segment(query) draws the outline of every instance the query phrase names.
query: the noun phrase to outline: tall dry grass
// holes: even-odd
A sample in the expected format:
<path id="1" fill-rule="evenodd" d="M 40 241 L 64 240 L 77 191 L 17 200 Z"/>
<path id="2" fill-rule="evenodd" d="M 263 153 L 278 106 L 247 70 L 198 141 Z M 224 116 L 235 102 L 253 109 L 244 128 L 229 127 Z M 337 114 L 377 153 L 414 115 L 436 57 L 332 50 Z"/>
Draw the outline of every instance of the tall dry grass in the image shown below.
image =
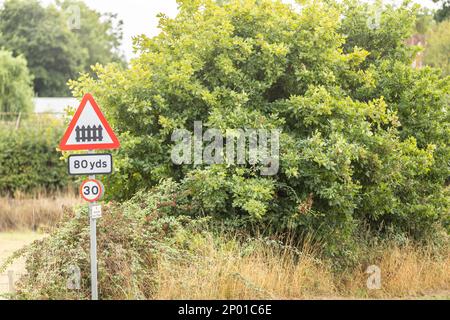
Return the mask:
<path id="1" fill-rule="evenodd" d="M 447 247 L 439 255 L 430 247 L 425 247 L 421 248 L 413 245 L 408 245 L 403 247 L 393 246 L 382 251 L 380 257 L 375 260 L 375 264 L 381 268 L 382 286 L 380 290 L 366 290 L 357 284 L 366 282 L 368 275 L 361 270 L 355 270 L 353 277 L 354 281 L 349 282 L 346 287 L 346 291 L 352 294 L 361 292 L 365 297 L 378 298 L 388 298 L 417 297 L 443 293 L 450 299 L 450 252 Z"/>
<path id="2" fill-rule="evenodd" d="M 332 261 L 320 259 L 313 245 L 308 243 L 299 251 L 288 247 L 281 249 L 262 243 L 251 249 L 241 246 L 238 241 L 218 240 L 211 237 L 197 240 L 194 258 L 188 256 L 177 258 L 168 256 L 159 261 L 156 274 L 159 285 L 155 298 L 160 299 L 291 299 L 368 298 L 411 298 L 441 293 L 450 297 L 450 254 L 447 249 L 438 253 L 410 245 L 402 247 L 394 246 L 387 246 L 382 249 L 374 248 L 377 253 L 373 256 L 373 264 L 381 267 L 381 290 L 371 290 L 367 288 L 367 280 L 369 276 L 366 272 L 367 265 L 360 264 L 352 269 L 338 272 L 332 270 Z"/>
<path id="3" fill-rule="evenodd" d="M 233 236 L 225 232 L 203 230 L 194 232 L 181 229 L 168 243 L 158 250 L 157 258 L 149 256 L 147 269 L 152 278 L 140 277 L 138 288 L 150 288 L 152 299 L 320 299 L 409 298 L 441 296 L 450 299 L 450 253 L 448 241 L 438 247 L 428 246 L 422 247 L 407 242 L 401 246 L 392 241 L 370 246 L 361 241 L 361 251 L 365 254 L 359 254 L 356 264 L 351 268 L 336 270 L 335 265 L 336 261 L 322 258 L 319 246 L 307 240 L 300 246 L 293 243 L 284 244 L 277 240 L 260 237 L 248 239 L 241 234 Z M 16 229 L 36 229 L 42 226 L 55 226 L 64 216 L 64 207 L 72 207 L 80 203 L 80 199 L 69 192 L 51 196 L 37 195 L 32 198 L 17 195 L 13 198 L 0 198 L 0 231 Z M 108 285 L 114 287 L 114 279 L 127 279 L 120 283 L 121 295 L 115 298 L 140 298 L 145 295 L 136 292 L 136 283 L 135 270 L 128 265 L 125 260 L 110 259 L 114 265 Z M 381 289 L 371 290 L 367 287 L 368 276 L 365 271 L 369 265 L 377 265 L 381 271 Z M 112 229 L 108 229 L 108 236 L 123 241 L 120 231 L 122 227 L 114 233 Z M 110 223 L 117 224 L 118 215 L 105 214 L 104 221 L 110 219 Z M 124 257 L 123 247 L 119 246 L 118 256 Z M 99 232 L 100 245 L 105 243 Z"/>
<path id="4" fill-rule="evenodd" d="M 61 220 L 64 213 L 64 208 L 71 208 L 81 203 L 80 199 L 73 191 L 57 192 L 51 195 L 43 193 L 37 193 L 33 195 L 28 195 L 17 193 L 12 197 L 0 197 L 0 231 L 23 230 L 36 230 L 42 226 L 53 227 Z"/>

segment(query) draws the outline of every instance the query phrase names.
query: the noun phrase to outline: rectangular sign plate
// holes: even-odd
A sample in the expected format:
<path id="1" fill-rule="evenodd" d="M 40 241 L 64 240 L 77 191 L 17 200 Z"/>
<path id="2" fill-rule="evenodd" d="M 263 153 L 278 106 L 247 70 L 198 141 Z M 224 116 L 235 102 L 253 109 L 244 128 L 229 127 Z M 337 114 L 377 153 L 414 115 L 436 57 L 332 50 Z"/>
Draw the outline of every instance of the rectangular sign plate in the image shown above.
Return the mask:
<path id="1" fill-rule="evenodd" d="M 112 158 L 111 154 L 85 154 L 83 155 L 73 155 L 69 156 L 68 161 L 68 169 L 70 175 L 86 175 L 107 174 L 112 174 L 113 165 Z"/>
<path id="2" fill-rule="evenodd" d="M 94 219 L 99 219 L 103 216 L 102 215 L 101 205 L 96 205 L 91 207 L 91 218 Z"/>

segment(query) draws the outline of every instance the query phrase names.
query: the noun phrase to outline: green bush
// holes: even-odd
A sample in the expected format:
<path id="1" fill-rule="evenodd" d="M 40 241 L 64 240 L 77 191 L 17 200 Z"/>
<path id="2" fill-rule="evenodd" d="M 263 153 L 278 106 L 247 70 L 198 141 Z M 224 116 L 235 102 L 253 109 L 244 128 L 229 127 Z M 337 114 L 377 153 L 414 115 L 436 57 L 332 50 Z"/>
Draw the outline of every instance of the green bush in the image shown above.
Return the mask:
<path id="1" fill-rule="evenodd" d="M 32 79 L 29 73 L 26 60 L 21 56 L 14 58 L 10 52 L 0 50 L 0 112 L 10 112 L 14 113 L 21 112 L 28 112 L 32 111 L 33 107 L 32 99 L 33 95 L 32 83 Z"/>
<path id="2" fill-rule="evenodd" d="M 161 34 L 155 38 L 139 37 L 135 41 L 140 55 L 125 72 L 113 65 L 96 67 L 98 77 L 83 76 L 71 84 L 76 97 L 88 92 L 93 93 L 120 135 L 122 146 L 115 159 L 117 171 L 108 181 L 108 190 L 114 199 L 128 199 L 141 189 L 148 189 L 171 177 L 178 182 L 179 193 L 188 198 L 190 215 L 210 215 L 220 218 L 239 219 L 242 223 L 277 230 L 311 231 L 328 244 L 328 252 L 333 256 L 349 252 L 359 225 L 367 225 L 374 230 L 388 230 L 422 239 L 432 234 L 448 220 L 449 196 L 444 184 L 449 175 L 449 137 L 448 98 L 450 78 L 440 78 L 440 71 L 428 68 L 416 70 L 410 66 L 416 49 L 407 47 L 405 40 L 413 29 L 416 8 L 386 6 L 382 13 L 379 28 L 371 29 L 367 25 L 369 5 L 351 1 L 340 4 L 328 1 L 306 1 L 300 11 L 279 2 L 264 0 L 222 1 L 180 0 L 180 12 L 174 20 L 162 15 L 160 20 Z M 194 121 L 202 121 L 210 128 L 228 129 L 251 128 L 281 128 L 280 172 L 272 178 L 259 175 L 260 167 L 247 165 L 176 165 L 171 162 L 171 134 L 176 127 L 193 131 Z"/>
<path id="3" fill-rule="evenodd" d="M 160 210 L 159 196 L 171 191 L 162 189 L 152 194 L 142 195 L 137 199 L 123 204 L 111 203 L 102 207 L 103 217 L 98 220 L 98 271 L 99 293 L 101 299 L 150 299 L 157 286 L 155 274 L 156 264 L 161 255 L 176 258 L 188 258 L 178 235 L 186 233 L 192 235 L 202 221 L 193 221 L 187 217 L 177 217 L 165 214 L 166 210 Z M 25 257 L 27 274 L 21 278 L 18 284 L 17 295 L 13 298 L 24 299 L 90 299 L 89 226 L 89 216 L 86 206 L 65 212 L 63 223 L 48 237 L 35 242 L 30 246 L 18 252 L 0 267 L 2 273 L 11 261 L 20 256 Z M 70 290 L 67 285 L 68 281 L 74 278 L 73 273 L 74 267 L 78 267 L 81 275 L 80 290 Z"/>
<path id="4" fill-rule="evenodd" d="M 49 117 L 46 119 L 39 119 L 40 125 L 35 120 L 37 119 L 30 118 L 22 122 L 20 129 L 16 130 L 12 127 L 5 125 L 0 126 L 0 193 L 13 195 L 16 191 L 28 192 L 41 191 L 50 192 L 68 187 L 69 179 L 66 166 L 64 162 L 60 160 L 60 155 L 57 151 L 58 144 L 64 132 L 64 129 L 60 120 Z"/>

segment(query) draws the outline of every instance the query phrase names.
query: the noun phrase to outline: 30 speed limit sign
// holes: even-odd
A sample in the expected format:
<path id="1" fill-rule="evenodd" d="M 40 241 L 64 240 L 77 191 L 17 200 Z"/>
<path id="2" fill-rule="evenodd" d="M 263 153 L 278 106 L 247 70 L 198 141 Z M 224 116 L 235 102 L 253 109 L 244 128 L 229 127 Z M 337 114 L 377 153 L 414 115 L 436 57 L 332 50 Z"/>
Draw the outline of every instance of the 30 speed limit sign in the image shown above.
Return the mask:
<path id="1" fill-rule="evenodd" d="M 85 180 L 81 185 L 80 190 L 80 194 L 84 200 L 88 201 L 89 202 L 95 202 L 102 198 L 102 197 L 104 193 L 104 188 L 103 184 L 99 181 L 97 180 L 91 179 L 89 180 Z"/>

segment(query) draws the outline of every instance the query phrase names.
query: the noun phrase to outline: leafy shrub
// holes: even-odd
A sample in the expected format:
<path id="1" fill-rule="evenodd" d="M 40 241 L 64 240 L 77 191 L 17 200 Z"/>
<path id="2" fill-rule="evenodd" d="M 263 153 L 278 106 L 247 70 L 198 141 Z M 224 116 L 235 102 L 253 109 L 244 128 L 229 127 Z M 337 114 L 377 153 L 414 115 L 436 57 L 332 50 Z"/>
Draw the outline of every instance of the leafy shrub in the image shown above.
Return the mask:
<path id="1" fill-rule="evenodd" d="M 70 181 L 65 163 L 61 160 L 56 148 L 63 134 L 64 129 L 60 120 L 49 117 L 46 119 L 40 119 L 41 122 L 46 122 L 46 125 L 37 125 L 32 118 L 24 121 L 19 129 L 15 130 L 7 125 L 0 126 L 0 192 L 3 194 L 13 194 L 17 191 L 30 192 L 36 191 L 39 189 L 50 192 L 67 187 Z"/>
<path id="2" fill-rule="evenodd" d="M 32 83 L 32 79 L 29 73 L 26 60 L 21 56 L 17 57 L 13 57 L 11 52 L 0 50 L 0 112 L 30 112 L 33 108 L 32 100 L 33 94 Z"/>
<path id="3" fill-rule="evenodd" d="M 95 67 L 98 77 L 83 76 L 71 84 L 76 96 L 90 91 L 97 97 L 119 134 L 123 146 L 116 156 L 117 173 L 109 179 L 109 189 L 115 199 L 129 199 L 139 190 L 152 188 L 165 179 L 172 178 L 179 183 L 180 192 L 191 202 L 190 213 L 196 216 L 210 215 L 221 218 L 237 218 L 246 223 L 276 230 L 311 231 L 329 244 L 328 251 L 333 257 L 351 252 L 355 233 L 361 223 L 375 230 L 392 230 L 419 238 L 428 236 L 448 218 L 449 198 L 445 185 L 449 172 L 448 98 L 450 78 L 440 78 L 440 71 L 428 68 L 416 70 L 410 66 L 416 49 L 407 47 L 405 40 L 413 29 L 415 8 L 386 6 L 381 16 L 380 28 L 372 30 L 367 25 L 369 5 L 351 1 L 339 4 L 328 1 L 306 1 L 300 12 L 288 5 L 268 0 L 222 1 L 180 0 L 180 11 L 176 19 L 160 16 L 161 35 L 153 38 L 138 37 L 135 44 L 140 55 L 125 72 L 113 65 Z M 193 129 L 194 121 L 203 121 L 209 128 L 230 129 L 249 128 L 282 129 L 280 140 L 280 173 L 272 177 L 259 176 L 259 166 L 229 165 L 175 165 L 170 161 L 171 133 L 178 128 Z"/>
<path id="4" fill-rule="evenodd" d="M 189 218 L 180 216 L 176 218 L 172 215 L 165 214 L 158 199 L 163 193 L 156 191 L 146 196 L 142 195 L 136 199 L 123 204 L 110 203 L 102 207 L 103 217 L 97 222 L 98 240 L 98 270 L 99 294 L 102 299 L 147 299 L 152 297 L 156 287 L 154 271 L 160 255 L 179 257 L 183 249 L 183 243 L 178 236 L 192 232 L 201 221 L 193 222 Z M 26 275 L 22 277 L 19 283 L 16 298 L 25 299 L 90 299 L 89 218 L 86 205 L 75 210 L 67 211 L 61 224 L 49 237 L 33 243 L 30 247 L 17 252 L 10 260 L 22 255 L 26 260 Z M 77 266 L 81 273 L 80 290 L 69 290 L 67 283 L 73 279 L 72 269 Z M 9 262 L 5 263 L 0 269 L 5 268 Z"/>

